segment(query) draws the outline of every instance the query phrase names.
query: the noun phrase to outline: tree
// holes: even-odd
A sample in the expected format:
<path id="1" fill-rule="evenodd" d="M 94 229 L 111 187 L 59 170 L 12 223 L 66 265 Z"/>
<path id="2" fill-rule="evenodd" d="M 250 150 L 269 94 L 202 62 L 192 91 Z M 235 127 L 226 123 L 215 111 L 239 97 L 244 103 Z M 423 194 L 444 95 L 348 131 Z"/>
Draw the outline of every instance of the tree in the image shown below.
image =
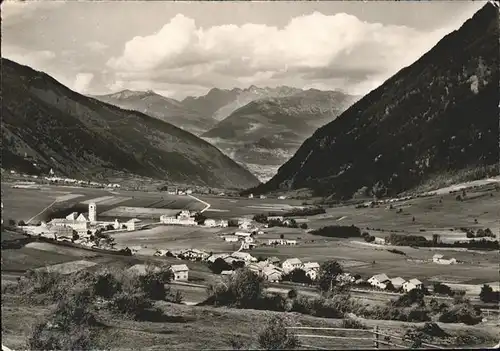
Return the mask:
<path id="1" fill-rule="evenodd" d="M 76 230 L 73 230 L 72 233 L 72 240 L 74 241 L 79 239 L 79 236 Z"/>
<path id="2" fill-rule="evenodd" d="M 284 234 L 280 234 L 280 239 L 284 239 Z"/>
<path id="3" fill-rule="evenodd" d="M 296 268 L 289 273 L 283 277 L 283 280 L 288 280 L 292 282 L 307 284 L 311 284 L 313 282 L 303 269 L 297 268 Z"/>
<path id="4" fill-rule="evenodd" d="M 499 302 L 500 294 L 499 292 L 493 291 L 493 290 L 489 285 L 485 284 L 484 284 L 479 295 L 481 301 L 486 302 L 484 303 L 493 302 Z"/>
<path id="5" fill-rule="evenodd" d="M 18 226 L 24 226 L 27 224 L 22 220 L 21 219 L 18 223 Z"/>
<path id="6" fill-rule="evenodd" d="M 268 221 L 268 217 L 264 214 L 256 214 L 255 216 L 254 214 L 253 220 L 259 223 L 267 223 Z"/>
<path id="7" fill-rule="evenodd" d="M 290 299 L 295 299 L 298 295 L 297 289 L 293 288 L 292 289 L 288 291 L 287 296 Z"/>
<path id="8" fill-rule="evenodd" d="M 323 292 L 327 292 L 332 291 L 337 281 L 337 276 L 343 273 L 342 267 L 338 262 L 333 260 L 334 261 L 328 261 L 321 264 L 319 272 L 318 283 L 319 288 Z"/>
<path id="9" fill-rule="evenodd" d="M 194 218 L 198 225 L 200 225 L 204 224 L 205 220 L 208 218 L 202 214 L 203 213 L 197 212 L 194 217 Z"/>
<path id="10" fill-rule="evenodd" d="M 266 350 L 285 350 L 296 349 L 300 347 L 300 342 L 295 334 L 287 329 L 285 320 L 279 316 L 273 316 L 259 334 L 258 338 L 259 346 Z"/>
<path id="11" fill-rule="evenodd" d="M 263 281 L 261 277 L 251 271 L 247 269 L 240 269 L 230 276 L 229 281 L 228 287 L 231 294 L 234 298 L 237 305 L 241 307 L 251 307 L 261 296 L 263 289 Z"/>
<path id="12" fill-rule="evenodd" d="M 306 223 L 302 223 L 300 226 L 300 228 L 306 230 L 304 229 L 308 229 L 308 225 Z"/>
<path id="13" fill-rule="evenodd" d="M 12 219 L 8 219 L 8 222 L 9 226 L 14 226 L 16 225 L 16 221 Z"/>
<path id="14" fill-rule="evenodd" d="M 232 266 L 229 264 L 223 259 L 219 257 L 219 258 L 216 259 L 210 266 L 211 271 L 216 274 L 220 274 L 222 271 L 227 270 L 232 270 Z"/>

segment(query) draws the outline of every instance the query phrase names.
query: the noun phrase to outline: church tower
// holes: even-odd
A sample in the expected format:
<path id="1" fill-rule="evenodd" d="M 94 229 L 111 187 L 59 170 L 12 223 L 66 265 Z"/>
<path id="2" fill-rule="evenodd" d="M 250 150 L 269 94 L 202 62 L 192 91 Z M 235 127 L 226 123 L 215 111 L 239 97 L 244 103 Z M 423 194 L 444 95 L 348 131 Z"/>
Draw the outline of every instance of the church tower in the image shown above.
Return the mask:
<path id="1" fill-rule="evenodd" d="M 97 215 L 96 204 L 94 203 L 90 203 L 89 206 L 89 220 L 91 223 L 95 223 L 97 219 Z"/>

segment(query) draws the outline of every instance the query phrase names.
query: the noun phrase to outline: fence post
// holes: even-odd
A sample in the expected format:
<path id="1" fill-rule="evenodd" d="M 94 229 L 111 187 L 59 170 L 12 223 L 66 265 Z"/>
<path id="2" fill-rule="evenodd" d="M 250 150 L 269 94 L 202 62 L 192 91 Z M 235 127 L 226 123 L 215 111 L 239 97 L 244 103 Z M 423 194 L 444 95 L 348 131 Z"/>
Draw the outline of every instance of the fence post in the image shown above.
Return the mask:
<path id="1" fill-rule="evenodd" d="M 379 343 L 378 341 L 379 337 L 378 330 L 378 326 L 375 326 L 373 331 L 374 335 L 374 348 L 377 349 L 379 348 Z"/>

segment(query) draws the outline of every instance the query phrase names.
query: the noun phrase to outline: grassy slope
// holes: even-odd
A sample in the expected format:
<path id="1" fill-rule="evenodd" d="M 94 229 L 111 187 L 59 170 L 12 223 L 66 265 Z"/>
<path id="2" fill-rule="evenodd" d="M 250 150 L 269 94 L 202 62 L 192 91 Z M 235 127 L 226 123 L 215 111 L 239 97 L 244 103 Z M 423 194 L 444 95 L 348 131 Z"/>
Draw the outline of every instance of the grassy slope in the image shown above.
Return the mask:
<path id="1" fill-rule="evenodd" d="M 174 126 L 140 113 L 121 109 L 75 93 L 45 74 L 2 58 L 3 81 L 2 136 L 4 149 L 9 151 L 13 156 L 3 160 L 3 167 L 14 168 L 21 166 L 19 159 L 26 153 L 42 168 L 53 168 L 56 172 L 76 177 L 94 177 L 105 174 L 107 170 L 122 171 L 142 176 L 180 182 L 227 187 L 247 187 L 258 183 L 255 177 L 211 145 L 193 135 Z"/>

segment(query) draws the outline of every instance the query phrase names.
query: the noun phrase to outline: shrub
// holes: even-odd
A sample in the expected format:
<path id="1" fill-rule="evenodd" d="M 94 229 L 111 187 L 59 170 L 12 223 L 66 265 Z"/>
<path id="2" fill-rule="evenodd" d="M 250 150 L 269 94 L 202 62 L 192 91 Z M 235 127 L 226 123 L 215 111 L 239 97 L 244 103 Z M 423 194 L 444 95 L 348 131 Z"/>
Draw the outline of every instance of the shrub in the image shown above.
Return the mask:
<path id="1" fill-rule="evenodd" d="M 469 304 L 471 303 L 461 303 L 453 306 L 450 310 L 444 311 L 442 315 L 439 317 L 439 321 L 445 323 L 463 323 L 469 325 L 474 325 L 480 323 L 482 320 L 481 311 L 476 309 Z"/>
<path id="2" fill-rule="evenodd" d="M 418 306 L 423 306 L 425 305 L 424 296 L 424 292 L 420 289 L 413 289 L 398 298 L 397 300 L 393 301 L 392 305 L 395 307 L 409 307 L 415 304 L 420 305 Z"/>
<path id="3" fill-rule="evenodd" d="M 254 214 L 253 220 L 259 223 L 264 223 L 264 224 L 268 222 L 268 217 L 264 214 L 256 214 L 255 216 Z"/>
<path id="4" fill-rule="evenodd" d="M 447 285 L 443 284 L 439 282 L 435 282 L 434 284 L 433 282 L 433 289 L 434 293 L 446 295 L 450 296 L 454 296 L 454 293 L 452 289 Z"/>
<path id="5" fill-rule="evenodd" d="M 258 336 L 258 342 L 260 347 L 266 350 L 279 350 L 296 349 L 300 347 L 300 343 L 298 339 L 294 333 L 289 331 L 286 327 L 286 323 L 284 319 L 278 316 L 273 316 L 269 321 L 265 327 L 261 330 Z"/>
<path id="6" fill-rule="evenodd" d="M 257 304 L 259 299 L 262 297 L 263 285 L 263 279 L 248 269 L 238 269 L 234 274 L 229 277 L 225 277 L 223 283 L 209 286 L 207 290 L 209 297 L 208 301 L 213 304 L 218 305 L 232 305 L 245 308 L 251 308 Z"/>
<path id="7" fill-rule="evenodd" d="M 111 307 L 117 312 L 121 313 L 134 319 L 139 319 L 144 315 L 144 311 L 152 307 L 152 303 L 150 299 L 147 298 L 145 294 L 141 293 L 136 293 L 134 294 L 122 292 L 114 296 L 111 302 Z"/>
<path id="8" fill-rule="evenodd" d="M 406 256 L 406 253 L 400 250 L 394 249 L 388 249 L 387 251 L 392 253 Z"/>
<path id="9" fill-rule="evenodd" d="M 287 296 L 289 299 L 293 299 L 297 298 L 298 294 L 297 290 L 294 288 L 288 291 Z"/>
<path id="10" fill-rule="evenodd" d="M 367 329 L 367 326 L 361 322 L 355 319 L 351 318 L 345 318 L 347 319 L 343 319 L 342 323 L 341 328 L 358 329 Z"/>
<path id="11" fill-rule="evenodd" d="M 114 296 L 114 295 L 122 290 L 122 284 L 110 271 L 104 271 L 97 274 L 93 288 L 96 295 L 102 297 L 106 298 L 110 298 Z"/>
<path id="12" fill-rule="evenodd" d="M 467 232 L 466 235 L 467 238 L 475 238 L 475 237 L 474 233 L 470 232 Z"/>
<path id="13" fill-rule="evenodd" d="M 308 229 L 308 225 L 306 223 L 302 223 L 300 226 L 300 228 L 305 230 Z"/>
<path id="14" fill-rule="evenodd" d="M 387 240 L 387 242 L 393 245 L 400 246 L 425 246 L 429 243 L 427 239 L 423 236 L 408 235 L 404 235 L 392 233 L 389 236 L 386 240 Z"/>
<path id="15" fill-rule="evenodd" d="M 220 274 L 222 271 L 227 270 L 232 270 L 232 266 L 229 264 L 223 259 L 219 257 L 213 263 L 209 264 L 209 267 L 212 272 L 216 274 Z"/>
<path id="16" fill-rule="evenodd" d="M 414 308 L 409 311 L 407 319 L 408 322 L 419 322 L 430 321 L 431 319 L 428 313 L 425 309 L 421 308 Z"/>

